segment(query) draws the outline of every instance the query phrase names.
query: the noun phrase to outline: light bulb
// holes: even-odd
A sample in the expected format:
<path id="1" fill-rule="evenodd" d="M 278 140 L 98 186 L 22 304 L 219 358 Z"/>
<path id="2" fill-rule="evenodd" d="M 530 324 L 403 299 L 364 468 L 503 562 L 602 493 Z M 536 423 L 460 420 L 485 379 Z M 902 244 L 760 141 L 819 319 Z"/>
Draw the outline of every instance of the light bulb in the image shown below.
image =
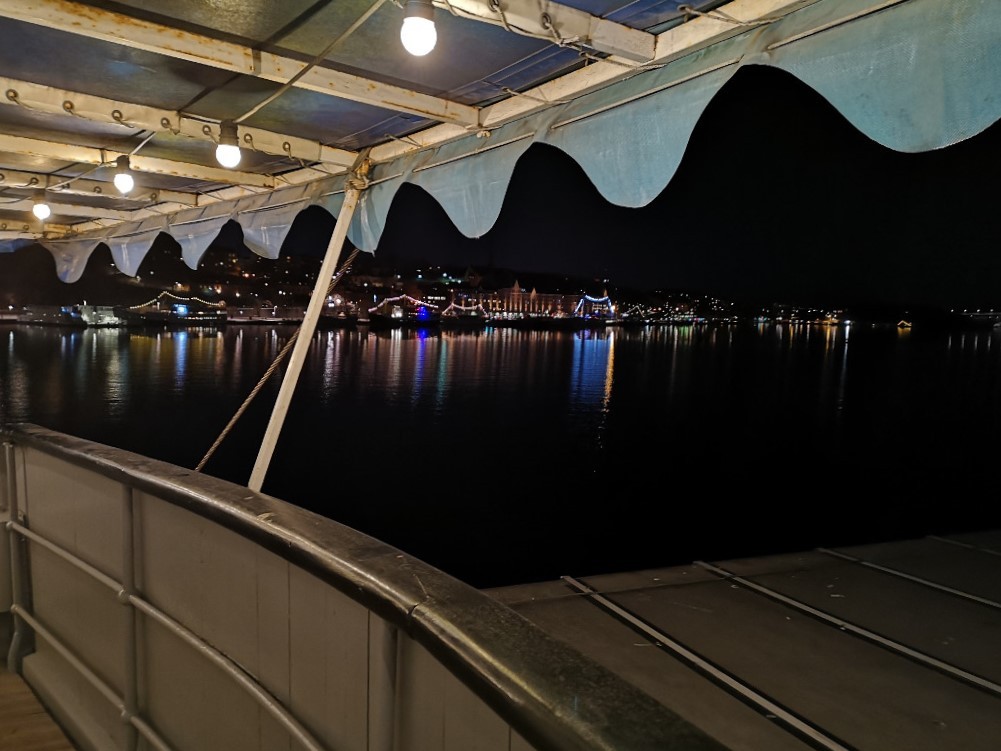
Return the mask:
<path id="1" fill-rule="evenodd" d="M 235 145 L 225 144 L 218 144 L 216 151 L 216 159 L 223 167 L 232 168 L 238 166 L 241 160 L 241 152 L 239 147 Z"/>
<path id="2" fill-rule="evenodd" d="M 134 179 L 130 173 L 119 173 L 114 176 L 114 184 L 121 194 L 126 194 L 128 193 L 133 189 L 135 184 Z"/>
<path id="3" fill-rule="evenodd" d="M 128 156 L 124 155 L 117 158 L 116 163 L 116 171 L 113 181 L 115 186 L 122 195 L 129 193 L 134 188 L 135 182 L 132 175 Z"/>
<path id="4" fill-rule="evenodd" d="M 216 159 L 223 167 L 230 168 L 236 167 L 241 162 L 241 155 L 236 124 L 232 121 L 227 120 L 220 123 L 220 136 L 219 143 L 216 150 Z"/>
<path id="5" fill-rule="evenodd" d="M 432 51 L 436 44 L 437 36 L 434 21 L 417 17 L 410 17 L 405 19 L 401 28 L 401 41 L 405 49 L 414 56 L 423 56 Z"/>
<path id="6" fill-rule="evenodd" d="M 38 200 L 32 207 L 32 212 L 37 219 L 42 220 L 47 219 L 51 214 L 51 209 L 49 205 L 42 200 Z"/>
<path id="7" fill-rule="evenodd" d="M 402 44 L 409 53 L 416 56 L 424 56 L 434 49 L 437 39 L 437 35 L 434 20 L 434 9 L 430 0 L 407 0 L 405 8 L 405 16 L 400 34 Z"/>

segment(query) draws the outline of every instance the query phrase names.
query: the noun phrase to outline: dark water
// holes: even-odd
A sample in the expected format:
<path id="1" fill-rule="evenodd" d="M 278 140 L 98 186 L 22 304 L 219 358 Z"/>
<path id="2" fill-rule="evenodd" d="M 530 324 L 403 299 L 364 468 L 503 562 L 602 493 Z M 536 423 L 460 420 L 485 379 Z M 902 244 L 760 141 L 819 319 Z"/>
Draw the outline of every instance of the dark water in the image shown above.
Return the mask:
<path id="1" fill-rule="evenodd" d="M 1001 418 L 1001 332 L 923 332 L 865 325 L 835 327 L 746 324 L 569 333 L 498 331 L 452 334 L 321 332 L 315 340 L 264 490 L 381 538 L 478 586 L 803 549 L 996 527 L 1000 520 L 997 489 Z M 0 325 L 0 418 L 30 422 L 193 468 L 293 331 L 289 328 L 229 326 L 222 331 L 136 332 Z M 207 473 L 246 484 L 278 385 L 274 379 L 206 467 Z"/>

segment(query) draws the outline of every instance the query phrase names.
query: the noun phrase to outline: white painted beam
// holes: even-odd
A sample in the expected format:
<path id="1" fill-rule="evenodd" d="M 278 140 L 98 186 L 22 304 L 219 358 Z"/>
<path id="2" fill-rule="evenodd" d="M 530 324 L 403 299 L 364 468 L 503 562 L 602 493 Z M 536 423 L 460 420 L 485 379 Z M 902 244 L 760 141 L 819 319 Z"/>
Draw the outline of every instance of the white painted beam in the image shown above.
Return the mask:
<path id="1" fill-rule="evenodd" d="M 55 199 L 52 194 L 47 194 L 46 201 L 50 206 L 54 215 L 69 216 L 93 219 L 109 219 L 122 222 L 132 219 L 132 212 L 68 203 Z M 28 199 L 18 201 L 8 202 L 0 202 L 0 211 L 21 211 L 30 213 L 34 204 L 34 200 Z"/>
<path id="2" fill-rule="evenodd" d="M 205 166 L 138 155 L 130 156 L 130 163 L 134 172 L 146 172 L 228 184 L 256 186 L 269 189 L 275 187 L 275 180 L 272 176 Z M 24 155 L 39 156 L 69 162 L 92 164 L 113 164 L 117 158 L 126 154 L 114 151 L 8 135 L 0 135 L 0 151 Z"/>
<path id="3" fill-rule="evenodd" d="M 151 131 L 168 131 L 203 141 L 218 142 L 219 126 L 182 115 L 178 112 L 90 95 L 79 92 L 55 88 L 23 80 L 0 77 L 0 88 L 5 94 L 0 100 L 0 104 L 21 105 L 31 109 L 108 124 L 115 124 L 132 129 Z M 310 140 L 241 125 L 237 129 L 243 146 L 264 153 L 289 157 L 309 162 L 319 162 L 349 168 L 355 161 L 358 153 L 323 145 Z"/>
<path id="4" fill-rule="evenodd" d="M 334 277 L 350 224 L 360 197 L 360 189 L 348 188 L 340 210 L 300 328 L 297 332 L 298 337 L 291 354 L 262 443 L 247 486 L 256 491 L 260 491 L 267 472 L 304 364 L 332 281 Z"/>
<path id="5" fill-rule="evenodd" d="M 534 0 L 501 0 L 496 4 L 497 10 L 493 10 L 490 3 L 478 0 L 437 0 L 436 5 L 447 11 L 454 10 L 458 16 L 503 27 L 507 26 L 530 35 L 557 41 L 575 42 L 601 52 L 618 56 L 637 62 L 647 62 L 653 58 L 655 51 L 655 36 L 648 32 L 603 19 L 572 7 L 553 2 Z"/>
<path id="6" fill-rule="evenodd" d="M 0 0 L 0 16 L 191 62 L 284 84 L 306 67 L 306 63 L 230 42 L 66 0 Z M 473 127 L 479 122 L 477 108 L 319 66 L 311 69 L 292 85 L 311 91 L 441 121 Z M 397 38 L 386 43 L 399 43 Z"/>
<path id="7" fill-rule="evenodd" d="M 48 181 L 51 186 L 46 189 L 60 195 L 99 195 L 113 199 L 137 204 L 136 209 L 147 205 L 167 203 L 189 207 L 196 207 L 200 205 L 198 194 L 143 186 L 139 184 L 141 175 L 133 190 L 126 195 L 121 195 L 113 183 L 86 179 L 76 180 L 66 186 L 60 185 L 67 179 L 62 177 L 49 177 Z"/>
<path id="8" fill-rule="evenodd" d="M 36 239 L 41 236 L 41 232 L 36 232 L 31 230 L 28 224 L 24 223 L 4 222 L 0 222 L 0 240 L 27 239 Z"/>
<path id="9" fill-rule="evenodd" d="M 121 195 L 112 182 L 87 179 L 75 179 L 71 177 L 51 175 L 39 173 L 0 169 L 0 188 L 43 189 L 61 194 L 76 195 L 97 195 L 144 205 L 151 203 L 168 202 L 194 207 L 199 205 L 197 194 L 146 187 L 137 183 L 134 189 L 127 195 Z M 63 185 L 69 180 L 73 180 L 69 184 Z"/>
<path id="10" fill-rule="evenodd" d="M 357 152 L 332 147 L 310 140 L 250 127 L 240 124 L 237 127 L 241 147 L 268 154 L 287 157 L 305 162 L 314 162 L 326 164 L 336 167 L 351 167 L 357 159 Z M 179 134 L 193 138 L 219 143 L 219 126 L 181 115 L 177 120 Z"/>

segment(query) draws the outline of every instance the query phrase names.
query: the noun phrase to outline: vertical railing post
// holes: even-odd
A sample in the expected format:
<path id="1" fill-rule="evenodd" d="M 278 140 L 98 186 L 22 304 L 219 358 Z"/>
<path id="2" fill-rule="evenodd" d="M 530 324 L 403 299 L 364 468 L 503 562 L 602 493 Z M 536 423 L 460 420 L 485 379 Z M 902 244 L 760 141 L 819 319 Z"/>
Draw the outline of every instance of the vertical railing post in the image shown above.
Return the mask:
<path id="1" fill-rule="evenodd" d="M 26 639 L 27 625 L 18 612 L 25 607 L 24 556 L 23 541 L 14 528 L 14 522 L 19 521 L 19 506 L 17 494 L 16 467 L 16 456 L 13 444 L 5 443 L 4 450 L 5 473 L 7 481 L 7 501 L 9 516 L 6 526 L 9 536 L 9 545 L 12 599 L 13 633 L 7 656 L 7 668 L 14 673 L 21 673 L 22 652 Z"/>
<path id="2" fill-rule="evenodd" d="M 6 550 L 2 550 L 4 546 L 0 544 L 0 550 L 7 560 L 0 562 L 0 572 L 2 572 L 3 579 L 0 584 L 0 617 L 4 617 L 4 638 L 3 647 L 8 649 L 10 645 L 9 640 L 14 632 L 7 630 L 9 614 L 4 615 L 11 604 L 12 570 L 10 566 L 9 542 Z M 5 524 L 10 494 L 10 481 L 12 464 L 10 457 L 12 450 L 12 445 L 9 440 L 4 440 L 0 446 L 0 525 Z"/>
<path id="3" fill-rule="evenodd" d="M 8 509 L 8 505 L 11 494 L 11 483 L 13 464 L 11 457 L 13 453 L 13 444 L 8 441 L 4 441 L 2 445 L 2 455 L 4 483 L 2 488 L 0 488 L 0 513 L 5 513 Z"/>
<path id="4" fill-rule="evenodd" d="M 399 630 L 369 610 L 369 651 L 368 730 L 370 751 L 392 751 L 396 746 L 398 693 L 401 689 L 401 683 L 398 678 L 398 668 L 402 663 Z"/>
<path id="5" fill-rule="evenodd" d="M 122 588 L 118 596 L 123 607 L 124 617 L 124 676 L 123 697 L 124 709 L 122 720 L 126 728 L 126 751 L 133 751 L 137 748 L 138 736 L 131 719 L 138 715 L 137 614 L 130 598 L 135 594 L 135 548 L 134 525 L 134 489 L 126 484 L 122 490 L 121 518 L 122 560 L 121 578 Z"/>

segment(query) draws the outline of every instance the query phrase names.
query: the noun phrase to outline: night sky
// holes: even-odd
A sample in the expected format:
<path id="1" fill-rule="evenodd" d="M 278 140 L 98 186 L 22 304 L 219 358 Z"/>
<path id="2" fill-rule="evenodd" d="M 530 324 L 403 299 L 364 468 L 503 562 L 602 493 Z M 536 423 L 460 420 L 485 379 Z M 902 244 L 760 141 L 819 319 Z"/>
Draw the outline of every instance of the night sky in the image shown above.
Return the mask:
<path id="1" fill-rule="evenodd" d="M 486 236 L 471 241 L 456 231 L 442 210 L 423 190 L 405 185 L 396 198 L 377 256 L 389 259 L 419 257 L 450 264 L 487 263 L 509 268 L 608 277 L 620 286 L 657 287 L 711 292 L 739 300 L 771 300 L 804 304 L 883 304 L 1001 307 L 1001 225 L 997 209 L 1001 163 L 1001 123 L 963 143 L 933 152 L 909 155 L 888 150 L 860 133 L 818 94 L 785 71 L 751 65 L 740 70 L 709 105 L 695 131 L 679 171 L 661 195 L 645 208 L 629 209 L 608 205 L 573 161 L 554 148 L 537 144 L 519 161 L 499 220 Z"/>

